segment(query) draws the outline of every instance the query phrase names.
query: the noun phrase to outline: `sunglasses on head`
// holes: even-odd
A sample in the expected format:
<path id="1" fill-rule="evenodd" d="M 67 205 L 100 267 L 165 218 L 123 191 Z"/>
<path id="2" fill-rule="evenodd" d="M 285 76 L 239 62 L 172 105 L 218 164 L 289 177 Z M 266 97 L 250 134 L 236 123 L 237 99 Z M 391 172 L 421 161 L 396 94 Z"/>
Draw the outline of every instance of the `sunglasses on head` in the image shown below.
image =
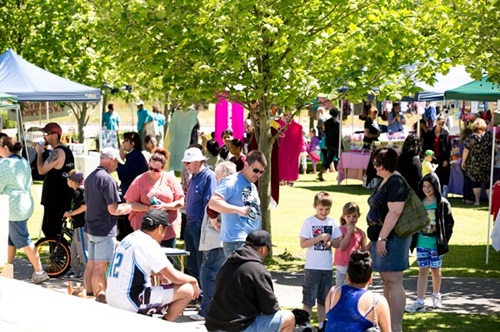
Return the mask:
<path id="1" fill-rule="evenodd" d="M 262 175 L 265 171 L 266 170 L 261 170 L 257 168 L 253 168 L 252 171 L 257 174 L 258 173 L 260 173 Z"/>
<path id="2" fill-rule="evenodd" d="M 149 165 L 149 170 L 154 172 L 157 173 L 161 172 L 163 170 L 155 168 L 154 168 L 150 166 Z"/>

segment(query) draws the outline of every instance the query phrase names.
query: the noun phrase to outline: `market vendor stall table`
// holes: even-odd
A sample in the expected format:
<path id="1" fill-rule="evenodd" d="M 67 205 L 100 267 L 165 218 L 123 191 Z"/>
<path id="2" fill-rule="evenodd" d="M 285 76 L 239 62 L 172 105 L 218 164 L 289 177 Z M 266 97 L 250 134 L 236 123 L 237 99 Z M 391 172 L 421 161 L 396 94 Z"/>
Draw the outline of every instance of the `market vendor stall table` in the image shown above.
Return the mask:
<path id="1" fill-rule="evenodd" d="M 463 195 L 463 184 L 464 180 L 463 175 L 461 168 L 461 159 L 459 159 L 451 162 L 451 168 L 449 181 L 448 186 L 448 194 Z M 500 167 L 495 166 L 493 176 L 493 183 L 500 179 Z M 482 195 L 483 198 L 486 197 L 484 193 Z"/>
<path id="2" fill-rule="evenodd" d="M 343 152 L 340 157 L 338 168 L 338 179 L 337 177 L 338 184 L 341 184 L 344 179 L 355 179 L 362 180 L 362 178 L 370 160 L 370 154 L 363 154 L 359 152 Z"/>

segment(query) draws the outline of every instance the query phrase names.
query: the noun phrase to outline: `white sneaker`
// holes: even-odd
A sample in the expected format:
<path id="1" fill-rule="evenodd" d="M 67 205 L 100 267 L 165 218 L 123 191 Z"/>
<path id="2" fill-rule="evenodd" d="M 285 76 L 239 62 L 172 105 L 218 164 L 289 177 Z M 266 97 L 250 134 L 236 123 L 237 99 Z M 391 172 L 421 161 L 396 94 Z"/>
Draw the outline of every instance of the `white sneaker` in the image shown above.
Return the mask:
<path id="1" fill-rule="evenodd" d="M 44 282 L 48 280 L 50 278 L 44 270 L 42 275 L 37 275 L 36 272 L 33 272 L 32 276 L 27 281 L 27 282 L 35 284 L 39 284 Z"/>
<path id="2" fill-rule="evenodd" d="M 426 311 L 425 306 L 425 304 L 420 304 L 419 302 L 415 301 L 415 302 L 405 307 L 405 312 L 411 313 L 420 312 L 424 312 Z"/>
<path id="3" fill-rule="evenodd" d="M 442 308 L 442 304 L 441 295 L 439 294 L 437 295 L 433 295 L 433 308 L 436 309 L 440 309 Z"/>
<path id="4" fill-rule="evenodd" d="M 198 314 L 193 314 L 189 316 L 191 320 L 196 321 L 204 321 L 205 319 L 206 318 Z"/>

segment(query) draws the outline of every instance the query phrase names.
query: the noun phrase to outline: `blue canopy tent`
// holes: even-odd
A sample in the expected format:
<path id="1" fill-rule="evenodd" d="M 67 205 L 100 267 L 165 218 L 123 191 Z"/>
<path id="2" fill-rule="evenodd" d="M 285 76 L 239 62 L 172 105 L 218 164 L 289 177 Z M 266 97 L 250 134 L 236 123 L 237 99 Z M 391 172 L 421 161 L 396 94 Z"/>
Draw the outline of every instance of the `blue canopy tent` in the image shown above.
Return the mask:
<path id="1" fill-rule="evenodd" d="M 11 49 L 0 55 L 0 91 L 17 96 L 19 101 L 46 101 L 89 102 L 96 102 L 100 101 L 101 93 L 100 89 L 89 87 L 82 84 L 76 83 L 51 73 L 32 64 L 22 58 Z"/>
<path id="2" fill-rule="evenodd" d="M 83 85 L 58 76 L 34 65 L 22 58 L 11 49 L 0 55 L 0 91 L 8 94 L 15 95 L 19 102 L 27 101 L 34 102 L 47 102 L 51 101 L 68 102 L 99 102 L 101 97 L 101 90 Z M 18 126 L 19 139 L 25 144 L 24 132 L 20 108 L 16 106 L 16 119 Z"/>
<path id="3" fill-rule="evenodd" d="M 423 82 L 417 82 L 415 85 L 423 91 L 418 92 L 413 96 L 407 96 L 402 99 L 402 101 L 434 101 L 445 100 L 445 91 L 453 88 L 459 85 L 464 84 L 472 80 L 470 76 L 465 70 L 465 66 L 457 66 L 451 68 L 447 75 L 439 74 L 436 75 L 436 81 L 433 85 L 429 85 Z"/>

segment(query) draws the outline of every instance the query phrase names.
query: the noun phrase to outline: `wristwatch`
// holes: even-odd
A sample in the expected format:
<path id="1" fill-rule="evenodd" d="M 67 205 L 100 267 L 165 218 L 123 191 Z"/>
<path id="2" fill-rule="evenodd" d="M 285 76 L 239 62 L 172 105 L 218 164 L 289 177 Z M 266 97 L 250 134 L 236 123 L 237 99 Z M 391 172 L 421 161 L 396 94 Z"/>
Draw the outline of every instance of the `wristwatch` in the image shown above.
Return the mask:
<path id="1" fill-rule="evenodd" d="M 387 242 L 387 238 L 378 237 L 378 241 L 382 241 Z"/>

